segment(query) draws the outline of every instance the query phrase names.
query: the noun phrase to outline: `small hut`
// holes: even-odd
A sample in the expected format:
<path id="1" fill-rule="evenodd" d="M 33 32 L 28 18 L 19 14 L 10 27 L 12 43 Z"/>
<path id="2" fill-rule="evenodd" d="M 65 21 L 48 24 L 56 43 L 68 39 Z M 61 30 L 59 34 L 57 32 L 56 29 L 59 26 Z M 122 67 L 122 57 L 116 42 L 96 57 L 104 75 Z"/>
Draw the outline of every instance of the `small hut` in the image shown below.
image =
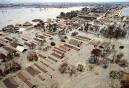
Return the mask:
<path id="1" fill-rule="evenodd" d="M 27 21 L 27 22 L 24 23 L 23 26 L 32 26 L 33 24 Z"/>

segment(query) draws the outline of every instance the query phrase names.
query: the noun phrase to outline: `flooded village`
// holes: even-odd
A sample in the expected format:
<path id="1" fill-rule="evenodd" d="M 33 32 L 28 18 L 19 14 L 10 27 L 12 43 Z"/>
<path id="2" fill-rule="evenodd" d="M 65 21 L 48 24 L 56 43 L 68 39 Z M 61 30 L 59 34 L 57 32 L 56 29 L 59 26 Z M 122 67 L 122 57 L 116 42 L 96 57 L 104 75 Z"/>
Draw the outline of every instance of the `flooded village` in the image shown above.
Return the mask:
<path id="1" fill-rule="evenodd" d="M 129 54 L 129 16 L 122 16 L 122 9 L 127 7 L 117 4 L 110 4 L 108 5 L 97 5 L 93 7 L 86 6 L 79 10 L 75 10 L 68 12 L 62 12 L 58 15 L 56 19 L 48 19 L 45 21 L 42 19 L 36 18 L 31 21 L 27 21 L 22 24 L 17 23 L 8 25 L 4 27 L 0 30 L 0 88 L 129 88 L 129 58 L 128 60 Z"/>

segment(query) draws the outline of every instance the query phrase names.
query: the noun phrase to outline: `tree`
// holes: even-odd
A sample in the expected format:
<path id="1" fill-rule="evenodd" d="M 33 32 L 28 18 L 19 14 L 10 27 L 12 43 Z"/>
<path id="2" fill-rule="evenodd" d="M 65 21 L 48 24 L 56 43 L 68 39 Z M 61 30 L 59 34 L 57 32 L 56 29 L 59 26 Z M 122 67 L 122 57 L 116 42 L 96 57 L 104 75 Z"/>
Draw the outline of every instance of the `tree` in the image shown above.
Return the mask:
<path id="1" fill-rule="evenodd" d="M 56 45 L 55 42 L 51 42 L 51 46 L 55 46 Z"/>
<path id="2" fill-rule="evenodd" d="M 67 18 L 72 19 L 72 18 L 77 16 L 77 11 L 70 11 L 72 12 L 67 12 L 66 15 Z"/>
<path id="3" fill-rule="evenodd" d="M 77 36 L 78 34 L 78 32 L 75 32 L 71 33 L 71 36 Z"/>
<path id="4" fill-rule="evenodd" d="M 82 64 L 78 64 L 77 70 L 81 72 L 85 71 L 84 70 L 84 66 Z"/>
<path id="5" fill-rule="evenodd" d="M 60 65 L 59 69 L 60 73 L 65 73 L 67 69 L 68 65 L 67 63 L 64 63 Z"/>
<path id="6" fill-rule="evenodd" d="M 117 38 L 122 38 L 126 37 L 127 31 L 128 30 L 123 30 L 122 28 L 118 27 L 114 26 L 116 25 L 112 25 L 110 26 L 106 29 L 102 29 L 101 32 L 102 35 L 107 38 L 114 38 L 119 39 Z"/>
<path id="7" fill-rule="evenodd" d="M 38 56 L 36 52 L 32 51 L 31 51 L 29 52 L 28 53 L 27 58 L 29 61 L 33 61 L 33 60 L 37 61 L 38 60 Z"/>
<path id="8" fill-rule="evenodd" d="M 51 32 L 52 32 L 52 24 L 49 23 L 47 26 L 48 27 L 48 31 Z"/>
<path id="9" fill-rule="evenodd" d="M 101 54 L 101 50 L 99 49 L 93 49 L 91 52 L 92 54 L 96 56 L 100 56 Z"/>
<path id="10" fill-rule="evenodd" d="M 61 17 L 65 17 L 65 13 L 63 12 L 61 12 L 60 15 Z"/>
<path id="11" fill-rule="evenodd" d="M 56 32 L 57 30 L 57 24 L 55 22 L 53 25 L 53 32 Z"/>
<path id="12" fill-rule="evenodd" d="M 91 56 L 89 60 L 89 63 L 93 64 L 98 63 L 98 58 L 101 54 L 101 50 L 99 49 L 93 49 L 91 52 Z"/>
<path id="13" fill-rule="evenodd" d="M 81 9 L 83 10 L 81 11 L 86 11 L 86 12 L 90 9 L 86 7 L 85 7 Z"/>

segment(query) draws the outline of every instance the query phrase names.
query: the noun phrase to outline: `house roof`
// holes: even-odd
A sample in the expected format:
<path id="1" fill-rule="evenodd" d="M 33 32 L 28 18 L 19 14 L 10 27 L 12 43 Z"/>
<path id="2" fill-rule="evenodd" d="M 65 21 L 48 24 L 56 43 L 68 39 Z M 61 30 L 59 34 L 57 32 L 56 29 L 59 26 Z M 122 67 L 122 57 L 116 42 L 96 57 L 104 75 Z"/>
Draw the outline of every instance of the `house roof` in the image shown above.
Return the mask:
<path id="1" fill-rule="evenodd" d="M 24 23 L 23 26 L 32 26 L 32 23 L 31 23 L 27 21 L 27 22 Z"/>
<path id="2" fill-rule="evenodd" d="M 24 28 L 19 28 L 19 30 L 17 31 L 21 32 L 27 30 Z"/>
<path id="3" fill-rule="evenodd" d="M 22 52 L 26 49 L 22 46 L 17 46 L 16 49 L 20 52 Z"/>
<path id="4" fill-rule="evenodd" d="M 3 48 L 1 46 L 0 50 L 0 54 L 7 56 L 9 52 Z"/>

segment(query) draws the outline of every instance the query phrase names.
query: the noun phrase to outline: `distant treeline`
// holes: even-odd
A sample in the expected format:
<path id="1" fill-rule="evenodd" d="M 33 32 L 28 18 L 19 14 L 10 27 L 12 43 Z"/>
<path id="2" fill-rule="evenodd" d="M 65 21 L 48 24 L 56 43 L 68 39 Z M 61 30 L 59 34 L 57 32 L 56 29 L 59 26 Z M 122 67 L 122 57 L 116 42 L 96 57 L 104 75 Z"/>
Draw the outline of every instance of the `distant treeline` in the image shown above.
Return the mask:
<path id="1" fill-rule="evenodd" d="M 58 17 L 71 19 L 74 17 L 77 17 L 78 11 L 73 11 L 69 12 L 66 13 L 62 12 L 61 12 L 59 16 Z"/>
<path id="2" fill-rule="evenodd" d="M 18 4 L 14 3 L 2 4 L 0 4 L 0 8 L 4 8 L 19 7 L 28 7 L 43 8 L 49 8 L 53 7 L 58 8 L 66 8 L 70 7 L 83 6 L 93 6 L 108 5 L 108 6 L 111 5 L 116 5 L 129 6 L 129 3 L 127 2 L 121 2 L 107 3 L 85 3 L 87 2 L 79 3 L 75 2 L 77 3 L 71 3 L 63 2 L 65 3 L 61 2 L 63 3 L 60 2 L 58 3 L 16 3 Z"/>

